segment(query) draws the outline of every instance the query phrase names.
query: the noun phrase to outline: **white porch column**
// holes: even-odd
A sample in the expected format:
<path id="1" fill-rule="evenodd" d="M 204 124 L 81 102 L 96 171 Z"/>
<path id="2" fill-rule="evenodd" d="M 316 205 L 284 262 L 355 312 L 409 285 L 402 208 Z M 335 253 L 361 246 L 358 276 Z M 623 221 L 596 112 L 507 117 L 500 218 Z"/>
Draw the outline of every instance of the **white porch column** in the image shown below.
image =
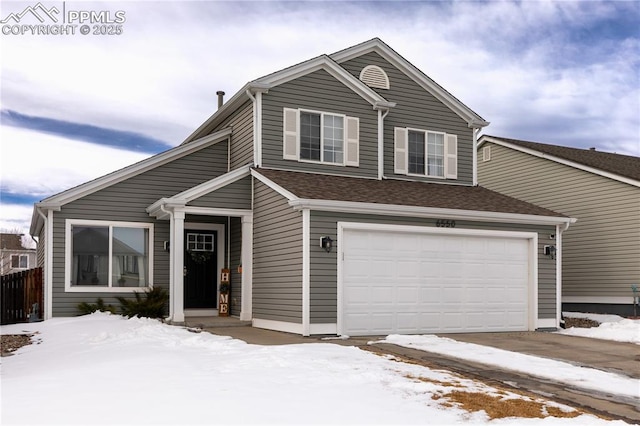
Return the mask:
<path id="1" fill-rule="evenodd" d="M 242 271 L 241 280 L 241 305 L 240 320 L 247 321 L 252 320 L 252 268 L 253 236 L 253 220 L 252 215 L 242 216 L 242 232 L 241 255 Z"/>
<path id="2" fill-rule="evenodd" d="M 173 253 L 173 283 L 174 287 L 173 298 L 173 316 L 172 320 L 175 322 L 184 322 L 184 234 L 184 225 L 185 213 L 182 211 L 175 211 L 173 217 L 174 223 L 172 241 L 170 249 Z"/>

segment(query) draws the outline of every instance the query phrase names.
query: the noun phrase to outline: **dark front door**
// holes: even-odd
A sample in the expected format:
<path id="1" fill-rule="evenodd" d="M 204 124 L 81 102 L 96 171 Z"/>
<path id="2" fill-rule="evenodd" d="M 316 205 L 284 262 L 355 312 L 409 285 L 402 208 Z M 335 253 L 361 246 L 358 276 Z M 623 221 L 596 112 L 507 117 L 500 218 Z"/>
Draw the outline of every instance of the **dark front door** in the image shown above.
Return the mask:
<path id="1" fill-rule="evenodd" d="M 186 230 L 184 244 L 185 244 L 184 265 L 185 269 L 184 284 L 184 309 L 211 309 L 216 308 L 217 304 L 217 237 L 216 231 L 191 230 Z"/>

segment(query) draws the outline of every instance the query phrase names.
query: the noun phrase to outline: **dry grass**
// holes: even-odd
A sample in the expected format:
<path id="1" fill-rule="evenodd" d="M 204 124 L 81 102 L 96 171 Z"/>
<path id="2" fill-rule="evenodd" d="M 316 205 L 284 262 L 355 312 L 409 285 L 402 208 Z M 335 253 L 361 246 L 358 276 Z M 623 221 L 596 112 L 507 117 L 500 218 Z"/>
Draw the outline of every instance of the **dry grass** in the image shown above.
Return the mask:
<path id="1" fill-rule="evenodd" d="M 532 418 L 543 418 L 551 416 L 553 417 L 570 418 L 576 417 L 583 413 L 576 411 L 564 411 L 554 406 L 549 406 L 543 401 L 519 398 L 506 398 L 500 395 L 493 395 L 481 392 L 471 392 L 454 390 L 441 396 L 443 398 L 456 404 L 461 408 L 467 411 L 479 411 L 484 410 L 491 419 L 511 417 Z"/>
<path id="2" fill-rule="evenodd" d="M 1 346 L 0 356 L 10 356 L 15 351 L 21 347 L 28 345 L 32 343 L 31 339 L 32 335 L 26 334 L 22 334 L 18 335 L 4 335 L 0 336 L 0 348 Z"/>

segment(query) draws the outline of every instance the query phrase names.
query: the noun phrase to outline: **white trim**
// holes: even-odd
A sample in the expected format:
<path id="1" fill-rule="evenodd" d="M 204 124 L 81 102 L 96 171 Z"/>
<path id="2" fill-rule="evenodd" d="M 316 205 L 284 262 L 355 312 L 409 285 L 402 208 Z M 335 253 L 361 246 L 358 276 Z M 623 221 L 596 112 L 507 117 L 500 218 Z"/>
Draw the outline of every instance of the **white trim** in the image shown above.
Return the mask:
<path id="1" fill-rule="evenodd" d="M 562 297 L 562 303 L 570 303 L 599 304 L 633 304 L 633 295 L 627 296 L 611 297 L 601 296 L 566 296 Z"/>
<path id="2" fill-rule="evenodd" d="M 232 132 L 232 129 L 228 128 L 202 138 L 188 144 L 179 146 L 158 154 L 114 172 L 83 184 L 48 198 L 35 205 L 37 205 L 49 208 L 58 207 L 125 180 L 200 150 L 208 146 L 227 139 Z"/>
<path id="3" fill-rule="evenodd" d="M 528 290 L 528 330 L 535 330 L 537 325 L 538 307 L 538 234 L 534 232 L 492 230 L 459 228 L 443 228 L 419 226 L 352 222 L 337 222 L 337 237 L 339 242 L 344 242 L 344 230 L 363 230 L 377 232 L 397 232 L 417 234 L 451 235 L 496 238 L 503 238 L 524 239 L 528 240 L 529 253 L 528 260 L 529 277 Z M 344 315 L 342 294 L 344 290 L 343 270 L 344 256 L 344 244 L 338 243 L 337 262 L 337 335 L 343 335 L 344 327 Z"/>
<path id="4" fill-rule="evenodd" d="M 65 264 L 64 275 L 65 293 L 132 293 L 141 292 L 153 288 L 154 278 L 154 224 L 151 223 L 78 219 L 65 219 Z M 97 226 L 109 228 L 108 287 L 96 286 L 80 286 L 71 284 L 72 270 L 71 262 L 73 257 L 72 248 L 72 226 Z M 112 253 L 113 231 L 114 227 L 142 229 L 148 229 L 148 234 L 147 239 L 149 252 L 147 260 L 148 264 L 147 276 L 148 286 L 142 287 L 114 287 L 112 281 L 112 262 L 113 258 Z"/>
<path id="5" fill-rule="evenodd" d="M 338 63 L 342 63 L 349 60 L 365 54 L 371 52 L 377 53 L 409 77 L 439 100 L 446 105 L 467 122 L 469 126 L 480 127 L 488 126 L 489 122 L 487 122 L 439 85 L 432 80 L 421 71 L 388 46 L 377 37 L 368 41 L 352 47 L 343 50 L 330 55 L 330 57 Z"/>
<path id="6" fill-rule="evenodd" d="M 172 278 L 173 290 L 173 300 L 169 302 L 173 304 L 173 311 L 170 320 L 177 323 L 184 323 L 184 275 L 183 271 L 184 261 L 184 230 L 185 214 L 181 211 L 173 211 L 172 215 L 173 229 L 173 233 L 170 237 L 171 245 L 170 250 L 173 255 L 173 273 Z"/>
<path id="7" fill-rule="evenodd" d="M 323 323 L 321 324 L 310 324 L 310 335 L 337 335 L 337 323 Z"/>
<path id="8" fill-rule="evenodd" d="M 536 150 L 528 148 L 522 147 L 518 145 L 503 141 L 500 139 L 488 136 L 482 136 L 479 147 L 483 144 L 487 142 L 493 143 L 508 148 L 548 160 L 594 174 L 631 185 L 633 186 L 640 187 L 640 181 L 622 176 L 578 163 Z"/>
<path id="9" fill-rule="evenodd" d="M 538 318 L 536 322 L 536 329 L 558 329 L 559 327 L 559 319 L 549 318 L 551 319 L 544 319 Z"/>
<path id="10" fill-rule="evenodd" d="M 252 326 L 258 328 L 266 329 L 296 334 L 303 335 L 303 328 L 302 324 L 298 323 L 292 323 L 288 322 L 254 318 L 252 321 Z"/>
<path id="11" fill-rule="evenodd" d="M 191 206 L 187 206 L 183 208 L 178 209 L 182 211 L 187 214 L 199 215 L 206 216 L 228 216 L 239 217 L 250 216 L 254 213 L 250 210 L 238 209 L 215 208 L 203 207 Z"/>
<path id="12" fill-rule="evenodd" d="M 298 198 L 297 196 L 282 187 L 266 177 L 260 174 L 259 171 L 252 169 L 251 172 L 252 176 L 256 178 L 261 182 L 270 188 L 289 200 L 297 200 Z"/>
<path id="13" fill-rule="evenodd" d="M 348 72 L 327 55 L 322 55 L 258 79 L 256 82 L 264 85 L 270 88 L 293 80 L 316 71 L 324 70 L 372 105 L 385 105 L 390 103 L 364 83 Z"/>
<path id="14" fill-rule="evenodd" d="M 310 211 L 307 209 L 303 209 L 302 212 L 302 315 L 303 335 L 308 336 L 310 332 L 310 249 Z"/>
<path id="15" fill-rule="evenodd" d="M 428 218 L 445 217 L 456 220 L 466 220 L 486 222 L 499 222 L 552 225 L 573 223 L 577 220 L 573 218 L 494 212 L 438 208 L 385 204 L 353 202 L 347 201 L 304 199 L 295 198 L 289 200 L 289 205 L 297 210 L 306 209 L 347 213 L 357 213 L 394 216 Z"/>
<path id="16" fill-rule="evenodd" d="M 45 292 L 44 298 L 46 307 L 46 311 L 44 319 L 48 319 L 53 317 L 53 238 L 53 223 L 54 217 L 53 210 L 50 208 L 47 212 L 45 245 L 46 246 L 45 261 L 45 271 L 46 275 Z"/>
<path id="17" fill-rule="evenodd" d="M 473 166 L 472 175 L 472 186 L 478 186 L 478 158 L 477 149 L 478 143 L 477 136 L 479 129 L 474 127 L 472 130 L 472 142 L 473 146 L 472 159 L 472 168 Z"/>

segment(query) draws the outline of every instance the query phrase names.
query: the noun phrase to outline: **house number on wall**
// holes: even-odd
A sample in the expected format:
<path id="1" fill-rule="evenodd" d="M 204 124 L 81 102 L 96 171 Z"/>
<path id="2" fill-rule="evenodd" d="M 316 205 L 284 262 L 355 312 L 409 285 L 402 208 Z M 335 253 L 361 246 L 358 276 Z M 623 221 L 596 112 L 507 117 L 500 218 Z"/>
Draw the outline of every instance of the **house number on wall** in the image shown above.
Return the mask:
<path id="1" fill-rule="evenodd" d="M 453 228 L 457 225 L 456 224 L 455 220 L 451 220 L 439 219 L 436 222 L 436 226 L 438 227 Z"/>

